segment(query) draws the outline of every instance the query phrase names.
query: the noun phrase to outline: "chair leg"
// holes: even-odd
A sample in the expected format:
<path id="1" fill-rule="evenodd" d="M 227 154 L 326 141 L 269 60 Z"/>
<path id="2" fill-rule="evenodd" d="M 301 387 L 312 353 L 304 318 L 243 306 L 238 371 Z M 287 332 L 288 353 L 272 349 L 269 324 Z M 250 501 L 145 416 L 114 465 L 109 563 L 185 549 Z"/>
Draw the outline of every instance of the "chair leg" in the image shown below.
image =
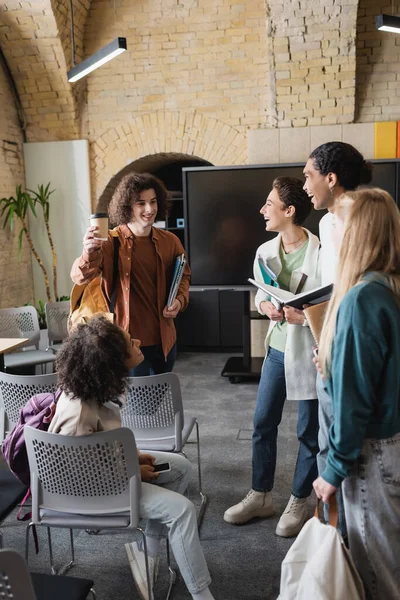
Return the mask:
<path id="1" fill-rule="evenodd" d="M 70 529 L 70 542 L 71 554 L 71 558 L 70 562 L 65 565 L 59 570 L 57 574 L 60 575 L 64 575 L 74 566 L 75 562 L 74 543 L 73 535 L 73 531 L 74 530 Z"/>
<path id="2" fill-rule="evenodd" d="M 1 530 L 0 533 L 0 549 L 3 549 L 4 545 L 3 544 L 3 534 Z"/>
<path id="3" fill-rule="evenodd" d="M 169 585 L 167 593 L 166 598 L 165 600 L 169 600 L 171 594 L 172 588 L 176 581 L 176 573 L 174 569 L 172 569 L 171 564 L 170 550 L 169 541 L 167 537 L 166 542 L 167 562 L 168 566 L 169 576 Z"/>
<path id="4" fill-rule="evenodd" d="M 6 415 L 3 406 L 0 406 L 0 444 L 5 439 L 6 431 Z"/>
<path id="5" fill-rule="evenodd" d="M 49 550 L 49 554 L 51 569 L 51 574 L 53 575 L 57 575 L 57 571 L 54 565 L 53 553 L 51 535 L 51 531 L 50 527 L 47 527 L 48 541 Z"/>
<path id="6" fill-rule="evenodd" d="M 149 600 L 154 600 L 153 591 L 153 582 L 151 582 L 148 558 L 148 554 L 146 538 L 145 532 L 139 527 L 135 528 L 140 532 L 142 536 L 144 553 L 145 557 L 146 573 L 147 583 L 149 594 Z"/>
<path id="7" fill-rule="evenodd" d="M 197 419 L 195 423 L 196 428 L 197 448 L 197 453 L 198 475 L 198 483 L 199 493 L 201 501 L 199 512 L 197 517 L 198 529 L 200 529 L 205 510 L 207 503 L 207 496 L 203 493 L 202 486 L 201 463 L 200 445 L 199 426 Z"/>
<path id="8" fill-rule="evenodd" d="M 94 589 L 92 587 L 89 593 L 93 600 L 96 600 L 97 597 Z"/>
<path id="9" fill-rule="evenodd" d="M 25 539 L 25 560 L 28 565 L 29 563 L 29 536 L 30 530 L 33 526 L 33 524 L 32 522 L 27 525 Z"/>

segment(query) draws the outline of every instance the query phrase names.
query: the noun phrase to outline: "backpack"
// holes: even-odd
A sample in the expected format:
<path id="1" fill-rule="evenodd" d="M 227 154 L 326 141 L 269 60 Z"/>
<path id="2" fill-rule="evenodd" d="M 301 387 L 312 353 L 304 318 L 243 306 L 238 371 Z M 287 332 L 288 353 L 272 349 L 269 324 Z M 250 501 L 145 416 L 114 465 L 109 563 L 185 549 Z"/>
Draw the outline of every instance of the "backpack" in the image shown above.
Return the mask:
<path id="1" fill-rule="evenodd" d="M 55 393 L 51 392 L 40 393 L 33 396 L 20 411 L 19 419 L 12 431 L 10 432 L 3 442 L 1 450 L 10 469 L 19 480 L 24 484 L 30 486 L 30 473 L 27 453 L 24 436 L 24 428 L 26 424 L 39 430 L 47 431 L 55 412 L 57 402 L 61 394 L 60 388 Z"/>
<path id="2" fill-rule="evenodd" d="M 101 282 L 101 276 L 96 277 L 87 284 L 79 285 L 75 284 L 72 288 L 70 302 L 70 312 L 68 320 L 68 330 L 71 331 L 75 325 L 85 321 L 95 314 L 100 313 L 104 313 L 113 323 L 118 275 L 119 241 L 118 234 L 112 230 L 111 234 L 113 238 L 114 246 L 113 276 L 112 281 L 110 306 L 103 293 Z"/>

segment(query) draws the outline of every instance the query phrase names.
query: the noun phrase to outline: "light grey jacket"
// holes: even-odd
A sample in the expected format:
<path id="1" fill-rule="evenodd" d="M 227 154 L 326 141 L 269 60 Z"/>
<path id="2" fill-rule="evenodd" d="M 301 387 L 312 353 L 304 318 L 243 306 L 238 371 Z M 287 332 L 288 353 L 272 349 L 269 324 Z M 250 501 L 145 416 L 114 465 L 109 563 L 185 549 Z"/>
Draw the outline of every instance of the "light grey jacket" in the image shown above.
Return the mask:
<path id="1" fill-rule="evenodd" d="M 288 324 L 284 359 L 287 396 L 287 400 L 297 400 L 316 399 L 316 370 L 313 361 L 312 347 L 315 343 L 306 322 L 304 326 Z M 307 276 L 302 292 L 314 289 L 321 285 L 320 268 L 320 245 L 318 237 L 304 229 L 308 236 L 309 242 L 301 268 L 293 271 L 290 282 L 289 291 L 295 293 L 303 274 Z M 254 279 L 263 281 L 258 261 L 259 257 L 266 261 L 277 276 L 281 273 L 282 266 L 279 254 L 281 243 L 281 237 L 279 233 L 275 238 L 261 245 L 257 250 L 254 263 Z M 262 314 L 260 303 L 269 299 L 268 295 L 259 289 L 255 298 L 256 309 Z M 265 342 L 266 356 L 268 352 L 270 335 L 277 322 L 271 321 Z"/>

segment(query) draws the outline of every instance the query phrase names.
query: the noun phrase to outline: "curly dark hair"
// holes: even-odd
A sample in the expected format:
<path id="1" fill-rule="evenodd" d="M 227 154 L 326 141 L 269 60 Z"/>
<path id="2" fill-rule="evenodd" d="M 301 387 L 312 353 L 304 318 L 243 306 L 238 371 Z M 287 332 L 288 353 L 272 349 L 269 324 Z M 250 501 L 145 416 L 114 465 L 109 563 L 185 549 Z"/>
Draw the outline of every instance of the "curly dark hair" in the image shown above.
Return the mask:
<path id="1" fill-rule="evenodd" d="M 149 173 L 132 173 L 123 177 L 116 188 L 108 208 L 110 220 L 113 225 L 117 225 L 128 224 L 131 220 L 133 203 L 139 201 L 141 192 L 151 189 L 155 190 L 158 206 L 158 210 L 155 221 L 163 219 L 167 216 L 170 206 L 170 198 L 169 193 L 161 180 Z"/>
<path id="2" fill-rule="evenodd" d="M 124 378 L 128 376 L 129 370 L 126 363 L 130 356 L 127 346 L 127 341 L 122 330 L 111 322 L 103 315 L 99 314 L 92 317 L 85 323 L 77 325 L 56 354 L 56 367 L 59 387 L 65 392 L 82 401 L 88 403 L 95 401 L 100 405 L 110 401 L 119 403 L 118 398 L 124 391 L 125 387 Z"/>
<path id="3" fill-rule="evenodd" d="M 334 141 L 326 143 L 319 146 L 312 152 L 309 158 L 313 159 L 314 166 L 321 174 L 325 176 L 329 173 L 334 173 L 337 177 L 339 185 L 346 190 L 355 190 L 359 185 L 370 183 L 372 178 L 372 164 L 366 161 L 360 152 L 351 145 L 343 142 Z"/>
<path id="4" fill-rule="evenodd" d="M 293 219 L 293 223 L 301 226 L 312 210 L 312 202 L 308 195 L 303 188 L 303 182 L 296 178 L 283 176 L 276 178 L 273 182 L 273 186 L 277 191 L 280 199 L 286 208 L 293 206 L 295 209 L 295 213 Z"/>

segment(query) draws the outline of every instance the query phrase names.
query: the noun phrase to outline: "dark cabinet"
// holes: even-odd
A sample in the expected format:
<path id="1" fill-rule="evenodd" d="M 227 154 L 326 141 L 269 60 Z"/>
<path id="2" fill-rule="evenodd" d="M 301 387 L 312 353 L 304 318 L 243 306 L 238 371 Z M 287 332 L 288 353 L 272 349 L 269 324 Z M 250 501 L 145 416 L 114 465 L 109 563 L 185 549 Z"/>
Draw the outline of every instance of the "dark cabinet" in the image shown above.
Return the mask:
<path id="1" fill-rule="evenodd" d="M 227 290 L 206 290 L 192 289 L 190 293 L 190 299 L 188 308 L 176 318 L 178 349 L 185 350 L 212 350 L 241 351 L 243 344 L 243 329 L 244 293 Z"/>

